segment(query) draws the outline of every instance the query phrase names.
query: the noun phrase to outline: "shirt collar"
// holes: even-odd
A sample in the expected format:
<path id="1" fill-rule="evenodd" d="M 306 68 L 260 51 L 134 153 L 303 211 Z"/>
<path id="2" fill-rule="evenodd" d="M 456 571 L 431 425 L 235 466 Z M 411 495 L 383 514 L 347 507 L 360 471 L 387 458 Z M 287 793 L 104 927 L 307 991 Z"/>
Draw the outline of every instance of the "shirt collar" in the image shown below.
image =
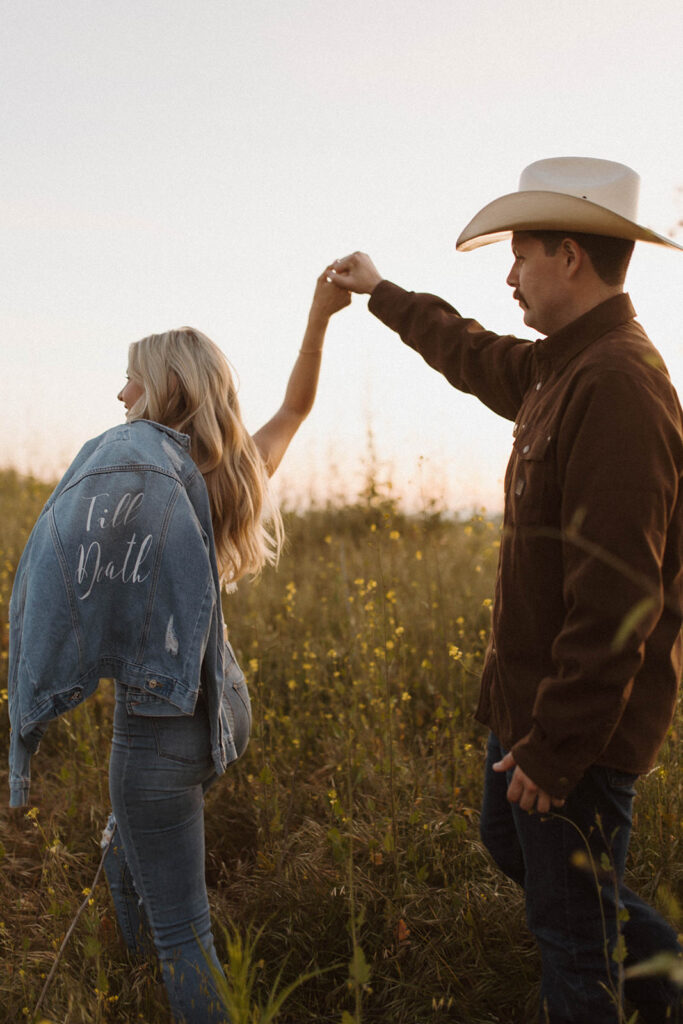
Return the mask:
<path id="1" fill-rule="evenodd" d="M 620 293 L 604 301 L 570 323 L 538 342 L 540 358 L 549 362 L 555 371 L 561 372 L 573 358 L 604 334 L 634 318 L 635 310 L 627 293 Z"/>

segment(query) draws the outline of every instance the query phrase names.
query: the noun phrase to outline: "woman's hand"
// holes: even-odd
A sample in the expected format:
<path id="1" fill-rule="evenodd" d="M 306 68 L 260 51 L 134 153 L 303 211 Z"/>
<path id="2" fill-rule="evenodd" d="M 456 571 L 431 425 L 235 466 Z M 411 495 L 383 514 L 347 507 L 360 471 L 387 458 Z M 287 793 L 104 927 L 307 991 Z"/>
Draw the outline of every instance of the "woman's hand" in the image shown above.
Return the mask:
<path id="1" fill-rule="evenodd" d="M 318 278 L 311 306 L 310 315 L 315 318 L 329 319 L 332 315 L 351 303 L 351 293 L 331 282 L 330 277 L 331 267 L 327 267 Z"/>

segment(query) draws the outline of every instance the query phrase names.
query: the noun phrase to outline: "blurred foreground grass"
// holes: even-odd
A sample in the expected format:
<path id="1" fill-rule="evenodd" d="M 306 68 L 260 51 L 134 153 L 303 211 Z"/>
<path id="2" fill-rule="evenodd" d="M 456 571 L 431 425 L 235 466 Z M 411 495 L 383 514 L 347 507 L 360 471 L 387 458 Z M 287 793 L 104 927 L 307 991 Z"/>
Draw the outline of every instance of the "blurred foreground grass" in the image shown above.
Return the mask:
<path id="1" fill-rule="evenodd" d="M 534 1018 L 539 967 L 518 891 L 492 867 L 479 842 L 477 828 L 485 734 L 472 718 L 487 635 L 498 545 L 498 525 L 481 514 L 460 522 L 433 508 L 411 517 L 373 487 L 357 504 L 287 515 L 288 547 L 279 568 L 223 600 L 230 637 L 251 685 L 255 726 L 248 752 L 207 795 L 207 873 L 219 954 L 238 973 L 240 956 L 251 970 L 251 1014 L 235 1024 L 266 1022 L 265 1005 L 273 991 L 312 974 L 288 996 L 277 1019 L 284 1024 L 315 1022 L 522 1024 Z M 108 814 L 107 773 L 112 704 L 111 684 L 104 682 L 92 700 L 51 726 L 33 762 L 32 813 L 7 811 L 7 747 L 6 689 L 2 689 L 0 853 L 0 1022 L 29 1020 L 45 978 L 100 859 L 99 838 Z M 168 1021 L 165 998 L 153 964 L 131 964 L 117 935 L 111 900 L 103 882 L 77 926 L 42 1011 L 51 1023 Z M 681 928 L 683 900 L 681 742 L 677 720 L 656 770 L 640 784 L 630 866 L 632 885 L 662 908 Z M 0 477 L 0 608 L 2 624 L 2 688 L 7 686 L 7 606 L 16 563 L 49 487 L 6 470 Z"/>

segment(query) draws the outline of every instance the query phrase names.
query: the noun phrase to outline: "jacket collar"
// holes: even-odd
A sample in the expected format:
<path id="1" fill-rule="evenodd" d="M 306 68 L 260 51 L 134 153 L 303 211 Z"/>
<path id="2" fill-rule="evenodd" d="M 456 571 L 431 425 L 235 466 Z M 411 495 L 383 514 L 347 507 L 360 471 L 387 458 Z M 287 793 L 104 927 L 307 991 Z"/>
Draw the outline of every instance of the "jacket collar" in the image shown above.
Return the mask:
<path id="1" fill-rule="evenodd" d="M 154 421 L 143 419 L 129 421 L 132 425 L 138 423 L 144 423 L 157 430 L 166 434 L 176 442 L 182 448 L 189 452 L 191 445 L 191 440 L 189 435 L 179 432 L 167 426 Z"/>
<path id="2" fill-rule="evenodd" d="M 606 300 L 578 318 L 539 342 L 539 358 L 548 361 L 556 372 L 561 372 L 573 358 L 604 334 L 633 319 L 636 314 L 628 293 L 621 293 Z"/>

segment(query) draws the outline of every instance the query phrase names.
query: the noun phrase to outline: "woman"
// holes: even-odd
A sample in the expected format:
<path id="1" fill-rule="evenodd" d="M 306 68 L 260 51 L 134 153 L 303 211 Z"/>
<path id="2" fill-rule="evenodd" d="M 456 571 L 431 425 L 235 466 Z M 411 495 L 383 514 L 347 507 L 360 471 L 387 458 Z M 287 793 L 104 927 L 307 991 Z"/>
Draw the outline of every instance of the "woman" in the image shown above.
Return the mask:
<path id="1" fill-rule="evenodd" d="M 251 717 L 246 683 L 224 638 L 220 587 L 259 572 L 266 562 L 276 563 L 282 540 L 281 518 L 269 502 L 268 482 L 315 398 L 324 336 L 330 316 L 350 303 L 350 295 L 327 281 L 327 270 L 318 280 L 300 353 L 292 370 L 281 409 L 251 438 L 243 426 L 230 367 L 222 353 L 205 335 L 188 327 L 149 337 L 130 346 L 127 382 L 118 396 L 125 404 L 127 422 L 85 445 L 47 503 L 31 535 L 17 571 L 10 612 L 11 806 L 28 802 L 29 763 L 48 721 L 84 700 L 105 676 L 116 678 L 116 702 L 109 786 L 116 828 L 104 863 L 123 936 L 132 953 L 157 950 L 174 1020 L 188 1024 L 217 1024 L 227 1019 L 214 983 L 223 974 L 214 949 L 204 871 L 203 792 L 247 746 Z"/>

